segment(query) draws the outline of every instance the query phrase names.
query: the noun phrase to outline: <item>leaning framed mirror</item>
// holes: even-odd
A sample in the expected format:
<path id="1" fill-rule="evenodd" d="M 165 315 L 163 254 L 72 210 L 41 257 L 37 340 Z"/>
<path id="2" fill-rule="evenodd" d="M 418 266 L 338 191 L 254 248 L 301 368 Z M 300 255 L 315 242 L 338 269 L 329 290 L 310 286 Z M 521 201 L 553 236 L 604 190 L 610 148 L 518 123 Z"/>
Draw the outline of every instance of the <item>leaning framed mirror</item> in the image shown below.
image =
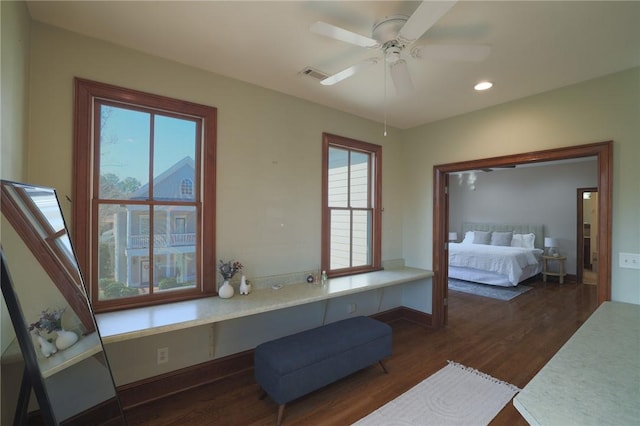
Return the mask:
<path id="1" fill-rule="evenodd" d="M 126 424 L 107 358 L 63 217 L 56 191 L 50 188 L 2 180 L 0 209 L 2 214 L 0 234 L 2 274 L 2 291 L 15 332 L 24 366 L 20 393 L 15 411 L 14 424 L 22 424 L 26 421 L 31 391 L 35 394 L 41 418 L 45 424 Z"/>

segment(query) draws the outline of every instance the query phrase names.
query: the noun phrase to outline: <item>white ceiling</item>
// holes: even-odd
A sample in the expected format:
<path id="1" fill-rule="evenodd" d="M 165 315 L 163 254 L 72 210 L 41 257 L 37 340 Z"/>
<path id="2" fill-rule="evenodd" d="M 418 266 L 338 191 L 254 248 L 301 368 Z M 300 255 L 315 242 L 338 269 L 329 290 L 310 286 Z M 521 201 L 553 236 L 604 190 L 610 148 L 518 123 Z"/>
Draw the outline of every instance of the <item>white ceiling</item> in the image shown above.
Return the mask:
<path id="1" fill-rule="evenodd" d="M 446 62 L 406 59 L 416 88 L 413 93 L 399 97 L 388 77 L 386 101 L 384 91 L 384 61 L 334 86 L 322 86 L 318 80 L 298 74 L 307 65 L 330 75 L 372 56 L 381 57 L 381 52 L 351 45 L 312 33 L 308 28 L 316 21 L 323 21 L 370 37 L 373 24 L 383 17 L 398 14 L 411 15 L 420 2 L 394 1 L 124 1 L 27 1 L 32 19 L 251 83 L 380 122 L 386 118 L 388 124 L 404 129 L 546 91 L 640 65 L 640 1 L 554 1 L 546 2 L 496 1 L 460 1 L 415 43 L 420 44 L 440 43 L 489 44 L 493 50 L 484 62 Z M 490 91 L 477 93 L 471 87 L 482 78 L 496 83 Z"/>

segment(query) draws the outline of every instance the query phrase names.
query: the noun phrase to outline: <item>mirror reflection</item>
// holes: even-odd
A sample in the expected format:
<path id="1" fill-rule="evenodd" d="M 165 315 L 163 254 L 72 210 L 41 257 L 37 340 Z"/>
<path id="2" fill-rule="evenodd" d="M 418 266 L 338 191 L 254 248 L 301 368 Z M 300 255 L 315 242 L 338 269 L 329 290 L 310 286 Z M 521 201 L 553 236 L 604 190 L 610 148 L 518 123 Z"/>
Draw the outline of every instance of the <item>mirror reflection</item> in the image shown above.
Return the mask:
<path id="1" fill-rule="evenodd" d="M 2 204 L 1 241 L 3 256 L 3 292 L 25 363 L 25 369 L 31 372 L 29 385 L 33 386 L 43 416 L 50 414 L 52 419 L 43 419 L 46 423 L 105 424 L 125 424 L 107 359 L 93 315 L 56 194 L 53 189 L 2 180 Z M 40 383 L 46 395 L 37 395 Z M 13 300 L 6 292 L 12 292 Z M 43 409 L 42 404 L 50 406 Z"/>

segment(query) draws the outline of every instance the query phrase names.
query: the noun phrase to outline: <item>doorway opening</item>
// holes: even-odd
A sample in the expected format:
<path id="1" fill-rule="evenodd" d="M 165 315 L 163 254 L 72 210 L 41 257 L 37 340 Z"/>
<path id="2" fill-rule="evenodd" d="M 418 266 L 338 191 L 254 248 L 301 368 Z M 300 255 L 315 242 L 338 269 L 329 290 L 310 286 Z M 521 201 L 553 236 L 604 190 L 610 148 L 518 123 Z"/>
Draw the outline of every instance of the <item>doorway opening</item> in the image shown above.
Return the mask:
<path id="1" fill-rule="evenodd" d="M 577 269 L 576 273 L 578 283 L 593 285 L 597 285 L 598 259 L 598 188 L 577 188 L 577 233 L 576 237 L 577 243 Z"/>
<path id="2" fill-rule="evenodd" d="M 531 163 L 579 158 L 595 156 L 597 160 L 597 185 L 598 195 L 597 199 L 598 217 L 597 231 L 598 235 L 597 244 L 598 261 L 597 274 L 597 305 L 611 299 L 611 268 L 612 190 L 613 160 L 613 141 L 607 141 L 598 143 L 526 153 L 434 166 L 433 256 L 432 315 L 432 326 L 438 329 L 447 323 L 448 313 L 446 303 L 448 295 L 448 252 L 447 247 L 449 224 L 449 200 L 448 196 L 449 174 L 466 171 Z"/>

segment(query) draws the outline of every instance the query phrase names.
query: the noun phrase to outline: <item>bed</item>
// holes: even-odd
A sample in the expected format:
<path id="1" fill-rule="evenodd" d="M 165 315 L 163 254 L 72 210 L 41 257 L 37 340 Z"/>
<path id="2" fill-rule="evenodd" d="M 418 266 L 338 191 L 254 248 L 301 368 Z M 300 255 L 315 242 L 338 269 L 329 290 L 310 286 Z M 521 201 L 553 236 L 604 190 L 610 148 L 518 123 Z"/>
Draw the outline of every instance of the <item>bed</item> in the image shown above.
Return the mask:
<path id="1" fill-rule="evenodd" d="M 524 224 L 520 225 L 473 223 L 468 222 L 463 224 L 463 242 L 449 244 L 449 263 L 448 276 L 452 278 L 492 285 L 509 287 L 516 286 L 521 282 L 540 273 L 542 269 L 541 258 L 543 252 L 544 226 L 536 224 Z"/>

